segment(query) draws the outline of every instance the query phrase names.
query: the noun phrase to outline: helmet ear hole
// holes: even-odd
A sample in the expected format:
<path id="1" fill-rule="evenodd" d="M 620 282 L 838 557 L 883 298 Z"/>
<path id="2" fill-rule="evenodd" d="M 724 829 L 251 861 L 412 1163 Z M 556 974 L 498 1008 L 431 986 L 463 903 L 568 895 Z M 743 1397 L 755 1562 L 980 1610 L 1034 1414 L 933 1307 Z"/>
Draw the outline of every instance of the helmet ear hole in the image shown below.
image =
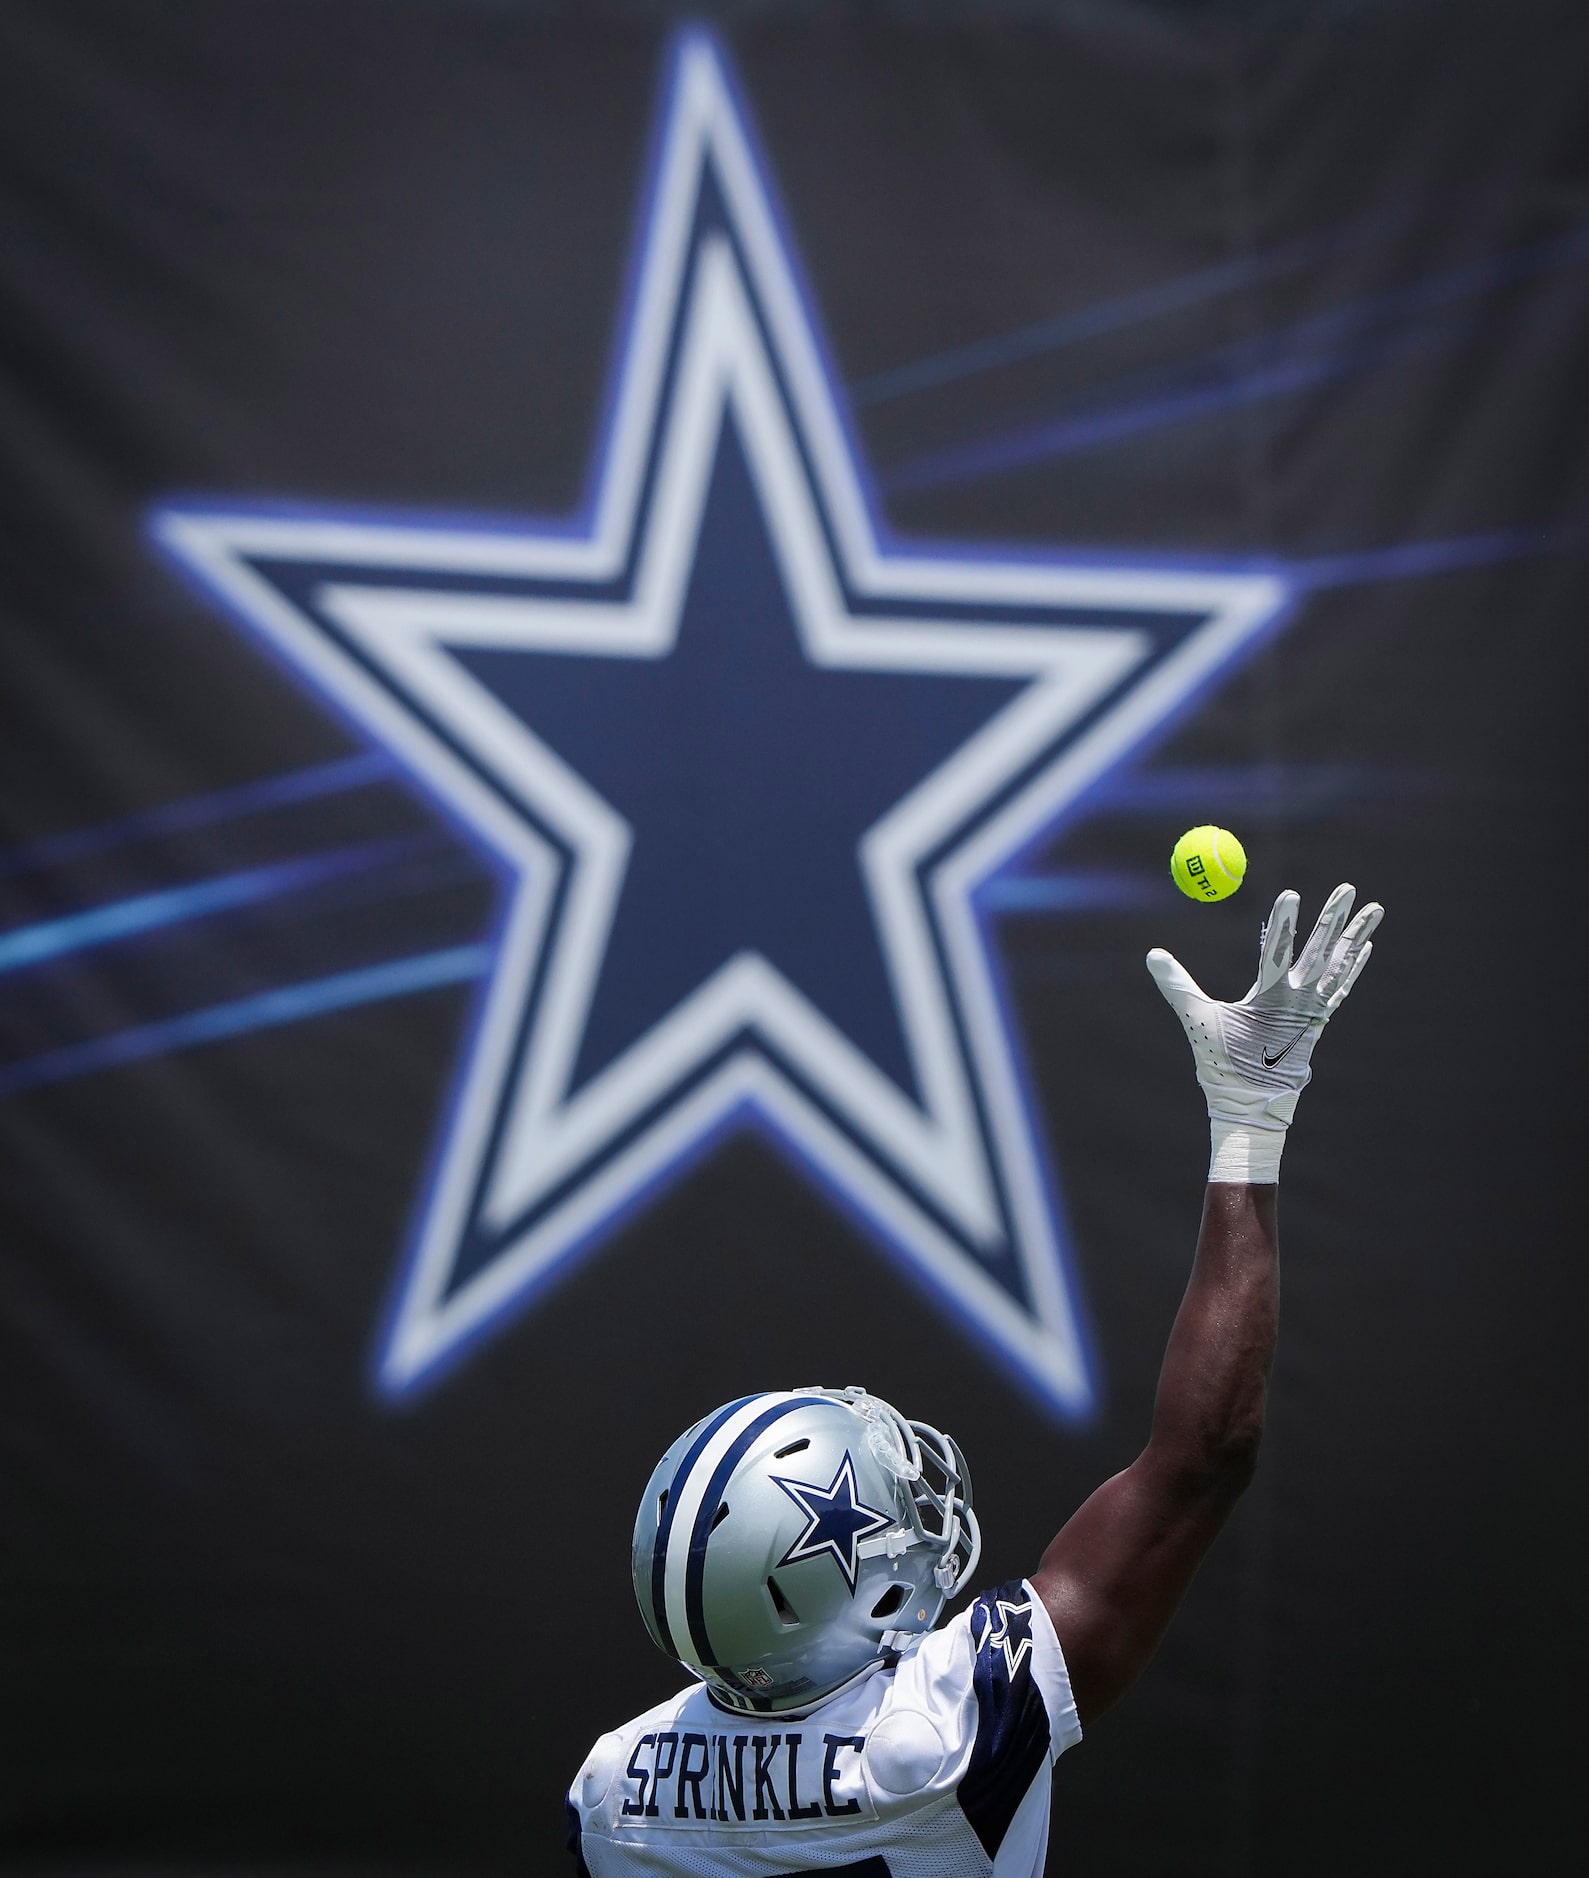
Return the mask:
<path id="1" fill-rule="evenodd" d="M 775 1579 L 769 1577 L 766 1581 L 766 1586 L 780 1621 L 786 1628 L 798 1627 L 801 1620 L 783 1594 Z"/>
<path id="2" fill-rule="evenodd" d="M 885 1590 L 872 1609 L 871 1616 L 874 1620 L 889 1617 L 896 1613 L 906 1601 L 910 1587 L 902 1584 L 894 1584 Z"/>

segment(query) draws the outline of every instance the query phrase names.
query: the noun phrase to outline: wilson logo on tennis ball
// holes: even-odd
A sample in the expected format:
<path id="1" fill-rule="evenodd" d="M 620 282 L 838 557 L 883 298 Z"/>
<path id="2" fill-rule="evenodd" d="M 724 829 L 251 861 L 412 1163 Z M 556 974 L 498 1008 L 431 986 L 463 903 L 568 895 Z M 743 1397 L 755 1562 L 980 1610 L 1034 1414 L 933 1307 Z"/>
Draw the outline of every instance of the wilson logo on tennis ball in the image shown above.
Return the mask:
<path id="1" fill-rule="evenodd" d="M 1209 824 L 1188 830 L 1176 843 L 1171 855 L 1170 874 L 1179 890 L 1195 900 L 1219 901 L 1235 893 L 1241 885 L 1248 866 L 1243 844 L 1229 831 Z"/>

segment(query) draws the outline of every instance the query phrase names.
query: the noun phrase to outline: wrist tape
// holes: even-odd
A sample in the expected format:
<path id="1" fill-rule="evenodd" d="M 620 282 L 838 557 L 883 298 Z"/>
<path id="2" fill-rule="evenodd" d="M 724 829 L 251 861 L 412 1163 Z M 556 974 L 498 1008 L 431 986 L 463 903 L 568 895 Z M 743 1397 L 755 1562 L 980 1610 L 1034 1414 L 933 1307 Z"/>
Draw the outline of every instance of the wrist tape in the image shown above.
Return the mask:
<path id="1" fill-rule="evenodd" d="M 1207 1179 L 1211 1183 L 1265 1185 L 1277 1182 L 1287 1132 L 1285 1128 L 1259 1129 L 1243 1123 L 1211 1118 L 1211 1157 Z"/>

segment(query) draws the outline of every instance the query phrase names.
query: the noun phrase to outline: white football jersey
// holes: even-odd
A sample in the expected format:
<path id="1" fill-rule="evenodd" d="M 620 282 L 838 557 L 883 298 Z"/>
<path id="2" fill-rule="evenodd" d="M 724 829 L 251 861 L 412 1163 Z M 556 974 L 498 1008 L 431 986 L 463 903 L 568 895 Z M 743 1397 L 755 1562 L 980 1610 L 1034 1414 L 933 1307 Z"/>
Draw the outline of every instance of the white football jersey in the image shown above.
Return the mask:
<path id="1" fill-rule="evenodd" d="M 807 1872 L 865 1878 L 1036 1878 L 1043 1870 L 1048 1836 L 1052 1763 L 1082 1737 L 1063 1654 L 1042 1601 L 1024 1580 L 984 1593 L 942 1628 L 913 1641 L 894 1667 L 879 1668 L 805 1715 L 749 1718 L 715 1706 L 704 1687 L 696 1684 L 597 1742 L 569 1793 L 570 1845 L 590 1878 L 773 1878 Z"/>

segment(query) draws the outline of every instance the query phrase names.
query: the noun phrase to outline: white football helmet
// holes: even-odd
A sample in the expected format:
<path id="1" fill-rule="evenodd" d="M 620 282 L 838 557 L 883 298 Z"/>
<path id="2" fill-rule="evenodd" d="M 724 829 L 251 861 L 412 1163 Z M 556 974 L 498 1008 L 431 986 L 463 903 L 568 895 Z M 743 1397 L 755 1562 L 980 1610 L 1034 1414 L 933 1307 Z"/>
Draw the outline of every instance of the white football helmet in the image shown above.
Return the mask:
<path id="1" fill-rule="evenodd" d="M 707 1684 L 721 1706 L 748 1714 L 787 1713 L 811 1707 L 885 1659 L 909 1634 L 931 1629 L 949 1595 L 964 1585 L 979 1558 L 980 1540 L 965 1463 L 954 1441 L 854 1386 L 841 1391 L 807 1388 L 742 1398 L 698 1422 L 668 1449 L 644 1492 L 634 1534 L 633 1582 L 644 1621 L 659 1649 Z"/>

